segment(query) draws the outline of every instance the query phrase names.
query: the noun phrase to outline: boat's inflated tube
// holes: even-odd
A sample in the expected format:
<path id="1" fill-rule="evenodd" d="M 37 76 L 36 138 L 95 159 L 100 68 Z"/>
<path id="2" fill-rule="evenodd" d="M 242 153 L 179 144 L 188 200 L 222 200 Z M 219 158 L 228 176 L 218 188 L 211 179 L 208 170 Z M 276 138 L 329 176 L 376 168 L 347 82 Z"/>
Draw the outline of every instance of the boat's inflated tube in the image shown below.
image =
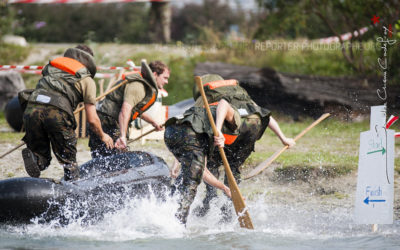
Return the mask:
<path id="1" fill-rule="evenodd" d="M 0 222 L 15 223 L 29 223 L 35 218 L 43 222 L 59 219 L 62 224 L 67 224 L 73 219 L 84 218 L 90 222 L 100 220 L 105 213 L 114 211 L 123 207 L 125 201 L 133 197 L 141 197 L 149 195 L 150 190 L 159 198 L 163 198 L 167 192 L 170 184 L 169 169 L 163 159 L 148 153 L 135 151 L 92 160 L 80 166 L 81 179 L 71 182 L 62 181 L 58 182 L 50 179 L 34 178 L 14 178 L 0 181 Z"/>

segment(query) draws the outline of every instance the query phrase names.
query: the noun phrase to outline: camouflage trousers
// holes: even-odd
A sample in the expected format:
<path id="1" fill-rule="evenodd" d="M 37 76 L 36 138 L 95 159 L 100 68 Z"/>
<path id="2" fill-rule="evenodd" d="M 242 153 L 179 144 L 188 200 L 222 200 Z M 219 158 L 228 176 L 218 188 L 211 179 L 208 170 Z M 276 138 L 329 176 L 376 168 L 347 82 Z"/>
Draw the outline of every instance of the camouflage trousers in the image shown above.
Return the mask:
<path id="1" fill-rule="evenodd" d="M 225 145 L 224 150 L 231 169 L 235 179 L 239 185 L 241 178 L 240 167 L 251 154 L 254 150 L 255 143 L 257 139 L 258 133 L 262 128 L 261 119 L 257 117 L 252 117 L 250 118 L 243 118 L 241 126 L 239 130 L 239 135 L 233 144 L 229 145 Z M 218 179 L 220 175 L 219 168 L 223 163 L 218 151 L 219 150 L 215 150 L 212 158 L 208 160 L 207 167 L 212 174 Z M 210 202 L 213 198 L 217 196 L 217 192 L 216 188 L 210 185 L 206 184 L 206 195 L 203 201 L 203 209 L 208 210 Z M 228 186 L 228 180 L 225 174 L 224 183 Z M 207 212 L 203 211 L 202 213 Z"/>
<path id="2" fill-rule="evenodd" d="M 23 122 L 26 133 L 23 139 L 29 149 L 37 156 L 41 170 L 46 169 L 49 165 L 52 158 L 51 153 L 50 144 L 53 152 L 60 164 L 63 164 L 65 173 L 72 166 L 76 167 L 77 141 L 75 130 L 76 127 L 74 118 L 69 115 L 64 111 L 54 106 L 29 103 L 23 115 Z"/>
<path id="3" fill-rule="evenodd" d="M 91 153 L 92 158 L 103 157 L 108 156 L 119 153 L 121 152 L 117 149 L 108 149 L 103 141 L 89 128 L 89 145 Z M 118 121 L 111 117 L 100 112 L 97 112 L 100 119 L 103 131 L 107 134 L 113 139 L 114 143 L 117 141 L 120 136 L 120 129 Z"/>
<path id="4" fill-rule="evenodd" d="M 176 216 L 183 224 L 186 224 L 187 218 L 189 213 L 190 207 L 193 202 L 196 195 L 198 185 L 201 183 L 202 178 L 205 166 L 206 157 L 208 150 L 208 136 L 205 134 L 197 134 L 188 123 L 184 123 L 182 124 L 176 124 L 167 126 L 164 136 L 165 143 L 168 148 L 181 163 L 181 172 L 177 179 L 178 184 L 177 189 L 180 193 L 179 206 Z"/>

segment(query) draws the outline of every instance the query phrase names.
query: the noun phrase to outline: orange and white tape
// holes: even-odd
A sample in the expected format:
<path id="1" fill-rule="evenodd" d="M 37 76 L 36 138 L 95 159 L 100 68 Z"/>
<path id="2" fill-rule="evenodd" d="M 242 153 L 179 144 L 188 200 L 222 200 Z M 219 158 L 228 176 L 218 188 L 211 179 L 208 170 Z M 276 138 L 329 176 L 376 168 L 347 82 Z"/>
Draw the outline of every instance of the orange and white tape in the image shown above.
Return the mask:
<path id="1" fill-rule="evenodd" d="M 40 70 L 34 70 L 26 69 L 14 68 L 8 69 L 10 68 L 0 68 L 0 71 L 5 71 L 7 70 L 12 71 L 16 71 L 20 73 L 29 74 L 41 75 L 42 73 L 42 71 Z M 96 73 L 95 78 L 111 78 L 115 76 L 115 74 L 107 73 Z"/>
<path id="2" fill-rule="evenodd" d="M 21 70 L 40 70 L 44 68 L 44 66 L 28 65 L 0 65 L 0 70 L 14 69 Z M 140 70 L 140 67 L 136 66 L 119 67 L 115 66 L 98 66 L 97 69 L 100 70 L 123 70 L 121 69 L 130 70 Z"/>

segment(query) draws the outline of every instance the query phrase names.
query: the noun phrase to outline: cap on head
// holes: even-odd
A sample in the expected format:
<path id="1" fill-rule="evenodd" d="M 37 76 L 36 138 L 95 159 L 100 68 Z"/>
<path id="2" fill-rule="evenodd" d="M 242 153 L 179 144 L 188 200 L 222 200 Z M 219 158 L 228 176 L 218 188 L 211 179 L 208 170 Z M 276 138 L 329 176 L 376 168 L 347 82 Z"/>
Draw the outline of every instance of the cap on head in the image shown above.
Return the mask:
<path id="1" fill-rule="evenodd" d="M 207 83 L 215 81 L 224 80 L 222 77 L 216 74 L 207 74 L 200 77 L 203 85 Z M 194 84 L 193 91 L 193 97 L 195 101 L 200 95 L 200 93 L 198 89 L 196 84 Z"/>

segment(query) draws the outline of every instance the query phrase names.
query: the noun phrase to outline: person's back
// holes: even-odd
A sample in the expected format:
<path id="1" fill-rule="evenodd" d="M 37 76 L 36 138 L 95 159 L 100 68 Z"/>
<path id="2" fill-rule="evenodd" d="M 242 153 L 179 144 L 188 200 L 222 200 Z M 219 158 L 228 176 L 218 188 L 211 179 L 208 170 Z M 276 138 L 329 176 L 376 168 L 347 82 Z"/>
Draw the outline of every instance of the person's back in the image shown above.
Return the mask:
<path id="1" fill-rule="evenodd" d="M 204 90 L 207 98 L 210 103 L 216 104 L 223 99 L 228 101 L 232 106 L 238 110 L 241 118 L 241 123 L 237 137 L 229 143 L 225 144 L 224 150 L 232 172 L 237 182 L 240 183 L 241 179 L 240 172 L 240 167 L 251 154 L 254 150 L 256 141 L 260 139 L 269 125 L 271 119 L 274 126 L 274 130 L 281 139 L 287 139 L 288 143 L 292 143 L 292 139 L 286 138 L 280 131 L 279 127 L 275 121 L 270 115 L 270 111 L 257 105 L 243 88 L 239 85 L 238 81 L 233 79 L 229 80 L 224 80 L 220 75 L 211 74 L 205 76 L 207 81 L 203 82 L 204 86 Z M 207 163 L 207 167 L 212 174 L 219 179 L 219 167 L 223 164 L 220 156 L 215 149 L 212 158 L 208 159 Z M 206 184 L 207 194 L 203 201 L 203 209 L 196 209 L 197 215 L 204 215 L 208 210 L 210 200 L 216 196 L 216 189 L 211 186 Z M 201 98 L 197 88 L 193 88 L 193 94 L 195 101 L 195 105 L 203 105 L 199 98 Z M 225 184 L 227 184 L 227 179 L 225 175 Z"/>
<path id="2" fill-rule="evenodd" d="M 49 165 L 51 160 L 51 155 L 50 144 L 58 161 L 63 165 L 64 171 L 64 178 L 67 180 L 78 178 L 79 172 L 76 160 L 76 146 L 77 140 L 75 136 L 76 121 L 73 113 L 78 104 L 83 101 L 88 115 L 88 120 L 91 126 L 95 126 L 99 134 L 103 135 L 104 141 L 109 141 L 99 126 L 98 117 L 93 110 L 96 99 L 96 86 L 93 78 L 96 72 L 96 67 L 93 57 L 93 53 L 90 48 L 84 45 L 80 45 L 75 48 L 70 48 L 64 53 L 64 57 L 60 57 L 53 60 L 45 67 L 42 73 L 43 77 L 39 81 L 35 89 L 29 97 L 27 105 L 23 117 L 24 125 L 26 133 L 23 139 L 28 146 L 22 151 L 25 167 L 28 174 L 33 177 L 39 177 L 41 171 L 45 170 Z"/>

